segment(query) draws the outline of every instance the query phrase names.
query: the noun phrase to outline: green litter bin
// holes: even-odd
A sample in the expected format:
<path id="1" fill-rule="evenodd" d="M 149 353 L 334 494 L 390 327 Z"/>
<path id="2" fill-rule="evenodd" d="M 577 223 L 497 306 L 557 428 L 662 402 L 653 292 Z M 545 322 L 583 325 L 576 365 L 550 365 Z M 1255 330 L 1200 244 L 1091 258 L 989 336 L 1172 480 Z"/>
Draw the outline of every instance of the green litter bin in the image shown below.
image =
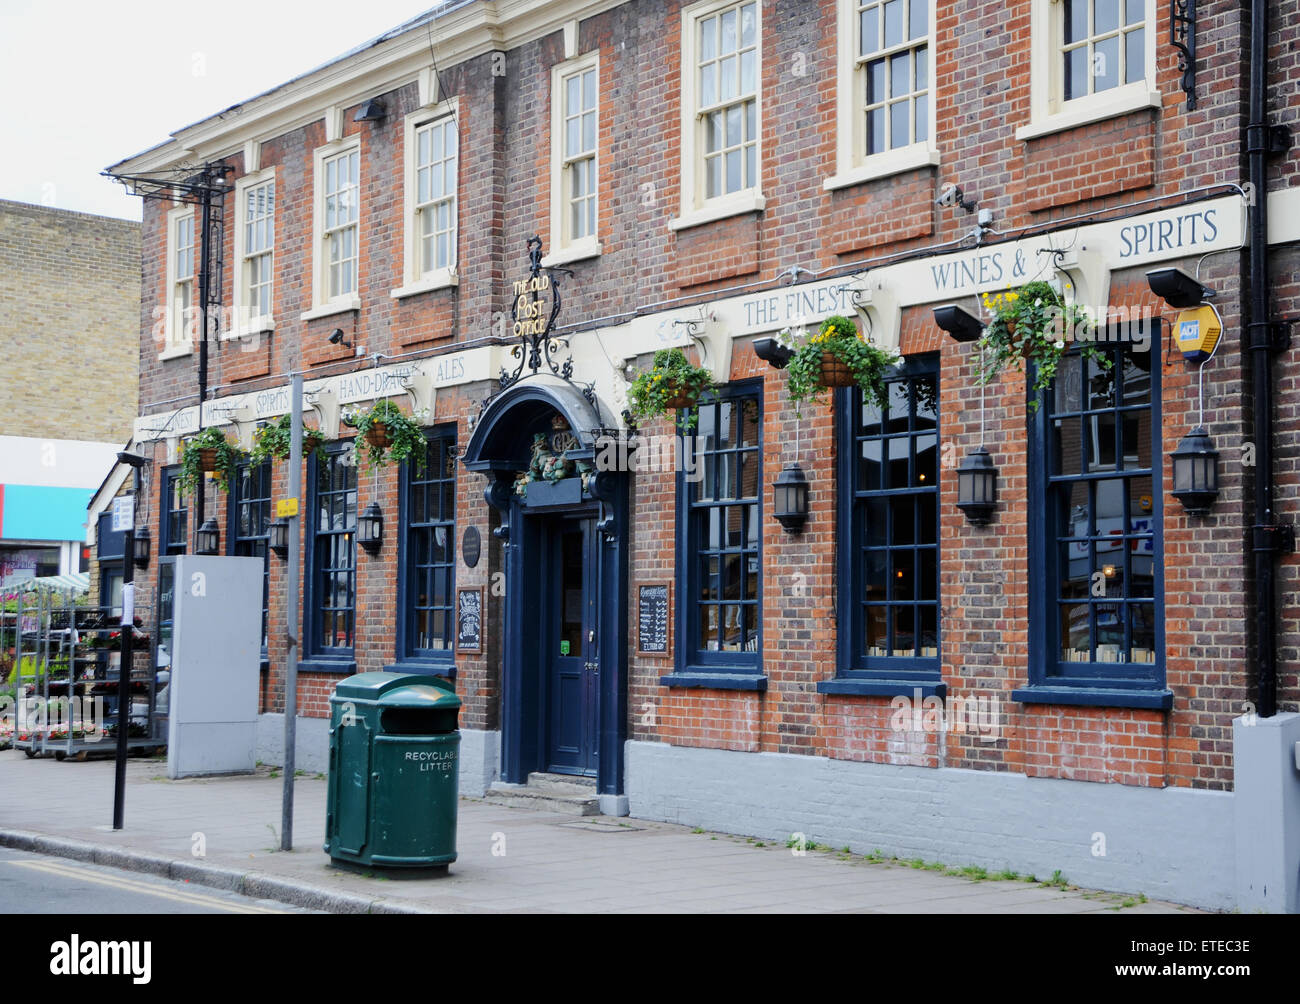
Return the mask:
<path id="1" fill-rule="evenodd" d="M 459 745 L 458 717 L 461 703 L 451 682 L 439 677 L 386 673 L 366 673 L 339 682 L 331 699 L 330 754 L 325 852 L 335 861 L 371 866 L 413 868 L 445 866 L 456 860 Z"/>

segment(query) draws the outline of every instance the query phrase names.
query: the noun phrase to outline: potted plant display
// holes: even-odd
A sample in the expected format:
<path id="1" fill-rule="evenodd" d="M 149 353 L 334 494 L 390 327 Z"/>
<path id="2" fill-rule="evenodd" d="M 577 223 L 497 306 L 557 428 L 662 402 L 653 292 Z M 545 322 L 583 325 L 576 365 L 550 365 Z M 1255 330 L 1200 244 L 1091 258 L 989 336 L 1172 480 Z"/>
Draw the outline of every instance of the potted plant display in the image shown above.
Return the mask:
<path id="1" fill-rule="evenodd" d="M 288 413 L 256 430 L 254 435 L 252 448 L 249 454 L 250 464 L 259 465 L 269 460 L 288 460 L 291 453 L 291 432 L 292 418 Z M 304 456 L 316 450 L 324 441 L 323 435 L 317 430 L 304 427 L 302 434 L 302 451 Z"/>

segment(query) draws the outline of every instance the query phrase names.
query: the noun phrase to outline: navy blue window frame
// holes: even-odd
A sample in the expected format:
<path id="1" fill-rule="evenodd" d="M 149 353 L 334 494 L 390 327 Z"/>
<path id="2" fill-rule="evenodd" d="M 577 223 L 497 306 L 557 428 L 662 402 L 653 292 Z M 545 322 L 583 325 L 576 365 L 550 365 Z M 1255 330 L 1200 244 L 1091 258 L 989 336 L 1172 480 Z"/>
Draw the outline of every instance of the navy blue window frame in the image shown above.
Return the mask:
<path id="1" fill-rule="evenodd" d="M 299 663 L 302 670 L 350 675 L 356 671 L 355 652 L 357 558 L 356 527 L 358 488 L 357 468 L 352 454 L 353 442 L 347 441 L 322 446 L 323 458 L 312 455 L 307 465 L 308 485 L 306 506 L 307 540 L 304 582 L 304 632 L 308 657 Z M 326 645 L 324 635 L 325 613 L 336 616 L 341 613 L 346 617 L 345 636 L 350 643 L 345 645 Z M 347 604 L 324 606 L 329 594 L 325 588 L 326 577 L 336 584 L 341 576 L 347 585 Z M 320 530 L 322 502 L 328 507 L 327 519 L 343 514 L 343 524 L 324 531 Z M 342 488 L 334 484 L 335 477 L 342 477 Z M 339 562 L 340 549 L 346 560 Z"/>
<path id="2" fill-rule="evenodd" d="M 942 616 L 939 580 L 942 557 L 940 515 L 942 397 L 938 354 L 910 356 L 886 375 L 890 402 L 873 427 L 865 427 L 862 391 L 856 387 L 837 390 L 835 404 L 837 448 L 836 478 L 838 515 L 836 561 L 838 628 L 836 678 L 818 683 L 820 693 L 883 696 L 911 695 L 918 689 L 925 696 L 944 696 L 941 651 Z M 880 610 L 897 633 L 899 622 L 890 620 L 894 610 L 911 609 L 913 616 L 913 656 L 873 654 L 866 635 L 867 608 Z M 910 583 L 910 597 L 887 591 L 886 596 L 868 601 L 869 560 L 876 554 L 885 560 L 886 585 L 893 590 L 892 577 L 903 571 Z M 879 444 L 881 456 L 875 484 L 867 480 L 861 460 L 865 444 Z M 917 638 L 922 609 L 931 610 L 934 618 L 933 646 L 921 645 Z M 926 423 L 921 386 L 928 382 L 934 389 L 932 425 Z M 889 481 L 890 457 L 906 466 L 905 484 L 897 485 Z M 931 598 L 920 595 L 921 571 L 930 559 Z M 893 525 L 907 515 L 913 529 L 904 535 Z M 906 394 L 906 415 L 899 415 L 899 388 Z M 906 456 L 894 457 L 895 445 L 905 447 Z M 929 461 L 920 456 L 924 449 L 931 451 Z"/>
<path id="3" fill-rule="evenodd" d="M 396 639 L 396 664 L 389 670 L 455 677 L 455 606 L 457 453 L 456 427 L 452 424 L 427 431 L 426 468 L 421 474 L 408 459 L 399 471 L 398 560 Z M 419 648 L 418 617 L 422 610 L 443 612 L 445 648 Z M 435 576 L 442 576 L 445 604 L 421 603 L 417 580 L 424 577 L 426 588 Z M 441 561 L 434 558 L 433 551 L 439 529 L 443 531 L 445 543 Z M 423 561 L 417 560 L 422 538 L 428 548 Z"/>
<path id="4" fill-rule="evenodd" d="M 1163 536 L 1163 466 L 1160 353 L 1163 342 L 1161 321 L 1156 319 L 1144 330 L 1137 322 L 1110 326 L 1097 343 L 1112 358 L 1113 404 L 1092 408 L 1091 387 L 1080 368 L 1080 402 L 1078 408 L 1057 408 L 1059 380 L 1039 395 L 1039 410 L 1030 414 L 1029 491 L 1029 685 L 1013 692 L 1013 699 L 1025 703 L 1084 705 L 1168 710 L 1172 705 L 1172 692 L 1165 687 Z M 1098 617 L 1114 615 L 1108 608 L 1120 607 L 1122 646 L 1128 650 L 1133 641 L 1132 610 L 1149 606 L 1154 638 L 1150 662 L 1063 659 L 1062 612 L 1064 606 L 1088 606 L 1089 656 L 1098 650 Z M 1103 544 L 1111 556 L 1114 537 L 1122 542 L 1105 566 L 1117 574 L 1124 591 L 1117 596 L 1108 583 L 1106 595 L 1064 596 L 1062 589 L 1062 547 L 1086 546 L 1087 582 L 1093 582 Z M 1149 480 L 1150 511 L 1136 521 L 1131 490 L 1123 491 L 1119 532 L 1101 525 L 1097 498 L 1103 484 Z M 1055 448 L 1052 431 L 1057 422 L 1080 422 L 1079 471 L 1066 470 L 1065 447 Z M 1126 380 L 1149 380 L 1148 441 L 1142 445 L 1140 413 L 1148 406 L 1124 404 Z M 1061 496 L 1082 488 L 1088 492 L 1082 532 L 1073 507 L 1070 527 L 1063 526 Z M 1150 594 L 1132 592 L 1139 552 L 1150 544 Z M 1125 435 L 1137 422 L 1139 458 L 1130 465 Z M 1105 438 L 1090 431 L 1107 428 L 1105 422 L 1093 423 L 1093 418 L 1111 419 L 1108 467 Z M 1141 446 L 1147 449 L 1148 464 L 1141 464 Z M 1098 463 L 1087 462 L 1095 450 Z M 1150 351 L 1138 351 L 1145 342 Z"/>
<path id="5" fill-rule="evenodd" d="M 188 553 L 188 507 L 179 488 L 180 470 L 179 465 L 163 469 L 161 479 L 160 508 L 159 551 L 160 555 L 174 555 Z"/>
<path id="6" fill-rule="evenodd" d="M 227 539 L 228 553 L 232 556 L 257 557 L 263 560 L 262 625 L 262 652 L 263 662 L 267 657 L 270 549 L 269 544 L 269 527 L 272 509 L 272 465 L 269 459 L 256 467 L 247 462 L 236 465 L 233 487 L 229 497 Z"/>
<path id="7" fill-rule="evenodd" d="M 763 671 L 763 643 L 762 620 L 763 584 L 762 550 L 765 488 L 763 465 L 763 386 L 761 380 L 738 381 L 702 397 L 694 410 L 715 408 L 715 424 L 725 405 L 754 407 L 755 444 L 722 446 L 708 452 L 697 452 L 692 462 L 699 464 L 698 473 L 719 483 L 725 469 L 735 484 L 734 498 L 725 497 L 723 488 L 709 488 L 713 498 L 700 498 L 699 481 L 689 479 L 681 462 L 677 473 L 676 644 L 674 673 L 661 679 L 661 685 L 682 688 L 765 690 L 767 681 Z M 734 507 L 741 515 L 741 547 L 723 547 L 718 557 L 717 599 L 702 602 L 704 548 L 702 524 L 712 510 L 724 512 Z M 717 609 L 719 632 L 733 606 L 742 617 L 742 630 L 752 622 L 754 631 L 753 648 L 739 651 L 712 650 L 700 647 L 701 606 Z M 722 587 L 727 554 L 739 554 L 741 576 L 738 600 L 728 599 Z M 695 431 L 679 424 L 677 432 L 684 447 L 695 451 L 698 429 L 709 424 L 701 420 Z M 754 470 L 754 495 L 740 496 L 747 470 Z M 746 547 L 752 520 L 757 541 L 754 548 Z M 753 580 L 755 597 L 750 601 L 746 584 Z M 728 458 L 729 463 L 710 463 L 709 456 Z"/>

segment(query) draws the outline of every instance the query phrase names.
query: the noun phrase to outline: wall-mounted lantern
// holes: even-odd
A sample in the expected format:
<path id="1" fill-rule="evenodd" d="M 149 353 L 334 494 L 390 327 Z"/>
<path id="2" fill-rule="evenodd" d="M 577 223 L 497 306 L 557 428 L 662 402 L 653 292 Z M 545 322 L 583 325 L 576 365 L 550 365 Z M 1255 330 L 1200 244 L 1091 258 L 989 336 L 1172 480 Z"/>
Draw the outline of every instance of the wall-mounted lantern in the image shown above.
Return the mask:
<path id="1" fill-rule="evenodd" d="M 197 532 L 195 549 L 197 554 L 211 556 L 219 554 L 220 538 L 219 528 L 215 518 L 209 517 L 201 526 Z"/>
<path id="2" fill-rule="evenodd" d="M 1198 426 L 1182 439 L 1171 457 L 1173 472 L 1173 494 L 1181 503 L 1189 515 L 1202 516 L 1207 515 L 1215 503 L 1219 494 L 1218 477 L 1218 463 L 1219 455 L 1205 429 Z"/>
<path id="3" fill-rule="evenodd" d="M 289 547 L 289 522 L 285 519 L 278 519 L 269 523 L 268 532 L 268 540 L 271 550 L 281 557 L 286 557 Z"/>
<path id="4" fill-rule="evenodd" d="M 977 526 L 988 525 L 997 506 L 998 471 L 987 451 L 981 446 L 967 456 L 957 470 L 958 478 L 958 508 L 962 509 L 970 523 Z"/>
<path id="5" fill-rule="evenodd" d="M 358 519 L 358 542 L 370 553 L 375 553 L 382 547 L 383 533 L 383 518 L 382 511 L 377 502 L 371 502 L 360 515 Z"/>
<path id="6" fill-rule="evenodd" d="M 786 465 L 773 484 L 774 494 L 774 516 L 788 533 L 798 533 L 806 523 L 809 512 L 809 484 L 803 471 L 797 463 Z"/>
<path id="7" fill-rule="evenodd" d="M 150 560 L 151 543 L 150 534 L 147 527 L 139 527 L 134 531 L 133 550 L 133 561 L 137 568 L 146 568 Z"/>

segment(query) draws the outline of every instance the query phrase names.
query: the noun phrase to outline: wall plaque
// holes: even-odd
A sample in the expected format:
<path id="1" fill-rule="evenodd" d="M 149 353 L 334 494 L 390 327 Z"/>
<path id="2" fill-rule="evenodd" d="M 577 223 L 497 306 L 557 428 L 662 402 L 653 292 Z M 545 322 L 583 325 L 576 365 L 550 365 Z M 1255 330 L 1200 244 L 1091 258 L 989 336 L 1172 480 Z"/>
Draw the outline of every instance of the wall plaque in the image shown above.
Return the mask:
<path id="1" fill-rule="evenodd" d="M 465 567 L 472 569 L 476 567 L 481 557 L 481 537 L 477 528 L 472 526 L 465 529 L 462 540 L 462 554 Z"/>
<path id="2" fill-rule="evenodd" d="M 470 588 L 457 590 L 457 650 L 461 652 L 482 652 L 483 610 L 483 588 Z"/>

